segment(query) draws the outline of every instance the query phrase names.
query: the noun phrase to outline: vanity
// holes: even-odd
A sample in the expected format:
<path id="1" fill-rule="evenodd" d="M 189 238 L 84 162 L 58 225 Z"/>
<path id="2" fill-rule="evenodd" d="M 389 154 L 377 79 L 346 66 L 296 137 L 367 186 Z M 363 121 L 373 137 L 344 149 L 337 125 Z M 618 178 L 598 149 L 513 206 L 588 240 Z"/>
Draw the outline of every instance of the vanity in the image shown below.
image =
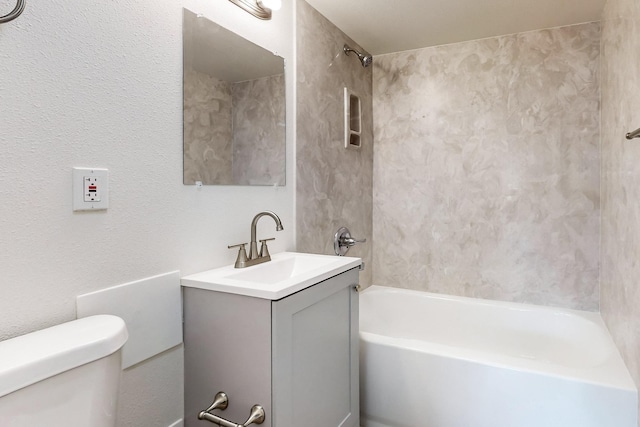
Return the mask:
<path id="1" fill-rule="evenodd" d="M 185 410 L 184 422 L 187 427 L 218 425 L 225 427 L 242 427 L 258 424 L 267 427 L 355 427 L 359 426 L 358 282 L 360 258 L 292 253 L 269 254 L 265 238 L 259 250 L 256 228 L 257 220 L 265 214 L 276 221 L 276 231 L 283 230 L 280 220 L 273 212 L 265 211 L 255 216 L 251 228 L 251 242 L 229 246 L 239 248 L 236 264 L 182 277 L 184 320 Z M 184 185 L 205 185 L 286 186 L 286 91 L 284 58 L 253 43 L 197 13 L 183 9 L 183 135 Z"/>
<path id="2" fill-rule="evenodd" d="M 357 286 L 361 259 L 355 258 L 285 252 L 273 255 L 270 262 L 242 269 L 229 266 L 183 277 L 185 386 L 185 423 L 186 427 L 216 425 L 197 418 L 214 400 L 216 393 L 223 391 L 229 399 L 227 409 L 214 409 L 210 413 L 242 426 L 255 404 L 264 408 L 265 419 L 262 425 L 266 427 L 355 427 L 359 424 L 358 350 L 358 301 Z"/>

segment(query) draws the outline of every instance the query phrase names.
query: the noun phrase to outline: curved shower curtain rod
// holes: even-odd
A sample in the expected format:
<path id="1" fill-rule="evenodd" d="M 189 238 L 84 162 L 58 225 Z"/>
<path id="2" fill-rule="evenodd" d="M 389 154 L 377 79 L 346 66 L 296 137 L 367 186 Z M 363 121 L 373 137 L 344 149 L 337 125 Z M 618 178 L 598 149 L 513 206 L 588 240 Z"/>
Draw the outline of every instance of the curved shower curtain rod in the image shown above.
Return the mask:
<path id="1" fill-rule="evenodd" d="M 0 24 L 8 22 L 13 20 L 20 16 L 24 10 L 25 6 L 25 0 L 17 0 L 17 3 L 14 9 L 9 13 L 0 17 Z"/>

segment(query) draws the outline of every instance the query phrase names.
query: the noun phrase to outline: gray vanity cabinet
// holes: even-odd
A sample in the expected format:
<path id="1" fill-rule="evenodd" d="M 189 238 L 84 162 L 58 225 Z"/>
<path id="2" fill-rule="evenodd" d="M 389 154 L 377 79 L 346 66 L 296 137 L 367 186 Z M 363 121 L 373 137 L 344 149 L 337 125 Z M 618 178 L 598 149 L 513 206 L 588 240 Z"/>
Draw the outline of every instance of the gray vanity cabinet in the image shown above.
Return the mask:
<path id="1" fill-rule="evenodd" d="M 262 427 L 357 427 L 359 422 L 358 351 L 358 296 L 355 287 L 358 282 L 358 269 L 354 268 L 282 299 L 276 301 L 188 287 L 184 287 L 185 393 L 185 423 L 186 427 L 214 425 L 197 419 L 197 414 L 209 406 L 216 392 L 223 391 L 229 396 L 229 406 L 225 411 L 215 410 L 215 414 L 237 423 L 244 423 L 252 405 L 259 404 L 265 408 L 266 419 Z"/>

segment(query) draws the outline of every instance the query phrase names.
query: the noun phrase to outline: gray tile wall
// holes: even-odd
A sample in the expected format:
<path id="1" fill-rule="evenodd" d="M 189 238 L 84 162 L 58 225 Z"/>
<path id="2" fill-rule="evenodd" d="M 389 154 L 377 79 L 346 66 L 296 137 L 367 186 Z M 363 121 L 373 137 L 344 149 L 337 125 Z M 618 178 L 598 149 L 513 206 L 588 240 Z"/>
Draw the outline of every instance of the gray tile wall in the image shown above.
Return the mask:
<path id="1" fill-rule="evenodd" d="M 360 276 L 362 285 L 368 285 L 371 279 L 372 215 L 372 173 L 373 145 L 371 100 L 372 74 L 371 67 L 364 69 L 354 56 L 346 56 L 342 50 L 346 42 L 355 48 L 359 47 L 336 27 L 303 0 L 298 3 L 297 20 L 297 114 L 296 180 L 297 250 L 303 252 L 333 254 L 333 237 L 339 226 L 348 226 L 355 237 L 368 239 L 367 243 L 352 248 L 348 255 L 362 257 L 368 267 Z M 362 145 L 361 150 L 348 150 L 344 148 L 343 92 L 345 85 L 361 98 L 363 108 Z"/>
<path id="2" fill-rule="evenodd" d="M 640 385 L 640 287 L 638 283 L 640 276 L 640 139 L 628 141 L 624 138 L 625 133 L 640 127 L 640 3 L 636 0 L 609 0 L 604 11 L 602 25 L 602 219 L 601 312 L 636 383 Z"/>
<path id="3" fill-rule="evenodd" d="M 374 160 L 374 225 L 373 280 L 376 284 L 475 297 L 593 310 L 598 309 L 600 191 L 599 186 L 599 90 L 600 28 L 598 22 L 574 26 L 532 32 L 378 56 L 374 60 L 373 93 L 375 149 Z"/>

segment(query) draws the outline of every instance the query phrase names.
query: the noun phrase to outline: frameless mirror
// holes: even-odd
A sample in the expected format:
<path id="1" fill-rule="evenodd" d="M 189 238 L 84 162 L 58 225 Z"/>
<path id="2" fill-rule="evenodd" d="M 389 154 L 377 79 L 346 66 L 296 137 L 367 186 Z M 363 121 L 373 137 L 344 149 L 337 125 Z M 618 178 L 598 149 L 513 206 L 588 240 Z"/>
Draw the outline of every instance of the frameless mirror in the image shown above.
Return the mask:
<path id="1" fill-rule="evenodd" d="M 194 184 L 199 181 L 206 185 L 285 185 L 285 92 L 284 59 L 201 16 L 183 9 L 183 113 L 184 137 L 183 145 L 184 184 Z"/>

